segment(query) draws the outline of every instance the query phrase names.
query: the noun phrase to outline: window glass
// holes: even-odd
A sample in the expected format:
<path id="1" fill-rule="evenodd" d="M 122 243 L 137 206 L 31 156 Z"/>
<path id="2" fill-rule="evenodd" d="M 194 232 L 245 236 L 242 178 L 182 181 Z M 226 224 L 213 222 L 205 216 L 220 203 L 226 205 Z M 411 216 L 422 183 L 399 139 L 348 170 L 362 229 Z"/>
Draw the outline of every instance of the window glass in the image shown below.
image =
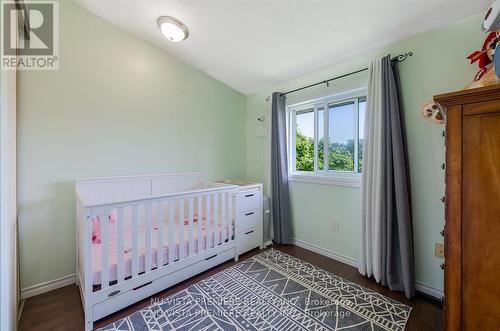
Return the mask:
<path id="1" fill-rule="evenodd" d="M 354 166 L 355 162 L 354 158 L 355 128 L 355 108 L 356 104 L 353 100 L 345 103 L 333 105 L 329 105 L 329 123 L 328 127 L 329 143 L 329 155 L 328 170 L 341 171 L 355 171 Z"/>
<path id="2" fill-rule="evenodd" d="M 334 97 L 314 100 L 307 106 L 301 105 L 296 108 L 290 106 L 291 122 L 290 133 L 295 143 L 294 149 L 290 151 L 291 172 L 309 172 L 321 176 L 327 173 L 341 172 L 360 173 L 363 165 L 363 149 L 364 127 L 366 108 L 366 96 L 359 96 L 339 102 L 335 101 Z"/>
<path id="3" fill-rule="evenodd" d="M 314 171 L 314 112 L 312 108 L 305 111 L 298 111 L 296 114 L 296 138 L 295 142 L 296 148 L 296 171 Z"/>

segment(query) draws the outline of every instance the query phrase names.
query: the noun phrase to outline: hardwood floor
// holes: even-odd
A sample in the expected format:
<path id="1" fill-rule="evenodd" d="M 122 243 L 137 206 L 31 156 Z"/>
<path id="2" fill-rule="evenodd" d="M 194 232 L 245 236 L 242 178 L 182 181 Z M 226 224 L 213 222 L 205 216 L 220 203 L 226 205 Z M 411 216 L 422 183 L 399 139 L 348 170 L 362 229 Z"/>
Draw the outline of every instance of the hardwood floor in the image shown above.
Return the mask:
<path id="1" fill-rule="evenodd" d="M 403 294 L 391 292 L 386 288 L 360 275 L 355 268 L 313 252 L 291 245 L 273 245 L 273 247 L 343 277 L 408 305 L 413 308 L 407 325 L 406 330 L 418 331 L 425 330 L 441 330 L 443 323 L 443 314 L 440 303 L 418 294 L 413 300 L 407 300 Z M 66 330 L 83 330 L 84 318 L 78 290 L 74 284 L 43 294 L 29 298 L 25 302 L 19 325 L 19 330 L 49 330 L 53 331 Z M 193 284 L 236 263 L 233 261 L 229 261 L 157 294 L 152 297 L 156 298 L 168 296 L 188 287 Z M 94 323 L 94 327 L 102 327 L 137 310 L 150 304 L 151 298 L 148 298 Z M 259 250 L 254 250 L 241 256 L 240 261 L 259 253 Z"/>

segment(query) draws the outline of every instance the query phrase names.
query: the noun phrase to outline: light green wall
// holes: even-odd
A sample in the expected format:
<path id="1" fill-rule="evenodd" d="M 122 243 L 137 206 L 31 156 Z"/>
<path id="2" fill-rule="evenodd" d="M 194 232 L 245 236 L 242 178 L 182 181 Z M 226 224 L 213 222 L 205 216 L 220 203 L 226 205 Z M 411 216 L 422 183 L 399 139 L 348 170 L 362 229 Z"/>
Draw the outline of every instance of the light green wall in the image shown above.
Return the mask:
<path id="1" fill-rule="evenodd" d="M 273 91 L 283 91 L 366 66 L 370 59 L 390 53 L 395 54 L 411 50 L 416 54 L 401 65 L 401 72 L 410 161 L 414 215 L 415 257 L 418 282 L 437 288 L 442 288 L 441 260 L 433 257 L 433 243 L 442 240 L 439 233 L 443 225 L 443 205 L 439 200 L 443 193 L 443 172 L 439 167 L 444 158 L 444 146 L 440 134 L 443 127 L 424 120 L 420 115 L 420 105 L 436 94 L 462 88 L 473 76 L 476 68 L 467 63 L 465 56 L 481 46 L 483 35 L 478 27 L 483 15 L 477 15 L 436 30 L 413 37 L 380 50 L 368 52 L 247 97 L 233 90 L 151 45 L 105 22 L 69 1 L 60 1 L 60 70 L 55 72 L 27 71 L 20 72 L 18 127 L 19 142 L 19 223 L 21 270 L 21 288 L 27 287 L 74 273 L 74 179 L 84 177 L 190 171 L 205 171 L 209 178 L 245 177 L 262 182 L 269 188 L 269 133 L 263 137 L 256 117 L 266 115 L 266 126 L 270 126 L 270 104 L 264 100 Z M 293 227 L 296 238 L 352 258 L 357 258 L 359 241 L 360 213 L 360 189 L 294 182 L 291 186 Z M 290 101 L 366 84 L 366 76 L 360 75 L 335 83 L 328 91 L 323 87 L 292 96 Z M 333 232 L 332 221 L 340 222 L 340 233 Z"/>
<path id="2" fill-rule="evenodd" d="M 440 200 L 444 191 L 444 174 L 440 166 L 444 159 L 444 147 L 441 132 L 444 126 L 431 123 L 420 116 L 420 106 L 435 94 L 456 90 L 465 86 L 475 74 L 476 67 L 469 64 L 465 57 L 481 46 L 484 36 L 480 30 L 481 14 L 394 44 L 376 51 L 371 51 L 247 97 L 247 175 L 249 179 L 263 181 L 268 189 L 269 177 L 269 133 L 265 138 L 255 134 L 262 131 L 256 117 L 263 115 L 268 119 L 265 125 L 270 126 L 270 103 L 264 100 L 273 91 L 284 91 L 367 66 L 369 60 L 389 53 L 394 55 L 412 50 L 415 55 L 400 65 L 409 154 L 413 204 L 413 224 L 415 247 L 416 278 L 420 283 L 442 290 L 443 275 L 439 265 L 443 260 L 433 257 L 434 243 L 443 241 L 440 232 L 444 223 L 443 217 L 444 209 Z M 357 259 L 358 253 L 360 225 L 360 189 L 295 182 L 290 184 L 291 188 L 292 221 L 296 238 L 352 258 Z M 357 86 L 366 82 L 366 74 L 335 83 L 328 93 L 324 87 L 310 90 L 307 95 L 293 94 L 292 99 L 307 98 L 314 95 L 330 93 L 348 86 Z M 333 233 L 332 221 L 340 222 L 340 233 Z"/>
<path id="3" fill-rule="evenodd" d="M 60 1 L 60 70 L 51 72 L 25 71 L 20 72 L 19 107 L 19 218 L 22 288 L 75 273 L 74 179 L 84 177 L 202 171 L 211 179 L 222 178 L 241 178 L 245 176 L 245 120 L 245 96 L 161 51 L 157 48 L 117 28 L 69 1 Z"/>

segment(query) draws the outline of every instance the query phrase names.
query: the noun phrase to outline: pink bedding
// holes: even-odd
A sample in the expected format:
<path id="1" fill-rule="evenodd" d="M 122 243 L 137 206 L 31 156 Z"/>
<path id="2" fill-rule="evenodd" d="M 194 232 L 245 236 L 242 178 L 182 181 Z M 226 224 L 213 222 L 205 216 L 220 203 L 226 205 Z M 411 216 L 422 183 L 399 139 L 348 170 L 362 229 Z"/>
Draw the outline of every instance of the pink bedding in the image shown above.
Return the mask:
<path id="1" fill-rule="evenodd" d="M 202 219 L 201 246 L 204 251 L 207 247 L 207 239 L 210 248 L 217 242 L 221 243 L 228 239 L 228 226 L 216 225 L 212 221 L 208 230 L 206 228 L 206 220 Z M 116 223 L 110 223 L 109 228 L 109 244 L 108 248 L 109 282 L 117 281 L 117 244 Z M 92 249 L 92 262 L 93 284 L 97 285 L 101 283 L 102 254 L 102 243 L 98 240 L 93 240 Z M 125 223 L 124 246 L 124 278 L 130 277 L 132 272 L 132 228 Z M 138 245 L 139 249 L 138 256 L 138 273 L 145 272 L 145 227 L 143 225 L 139 227 Z M 158 228 L 153 223 L 153 228 L 151 234 L 151 268 L 157 267 L 158 259 Z M 169 260 L 169 232 L 168 225 L 166 222 L 163 227 L 163 235 L 161 251 L 163 255 L 163 263 L 166 264 Z M 174 229 L 174 238 L 175 242 L 173 251 L 174 261 L 179 258 L 179 223 L 177 220 Z M 183 233 L 182 242 L 184 254 L 186 254 L 189 247 L 189 226 L 185 224 Z M 198 220 L 193 223 L 193 253 L 198 253 Z"/>

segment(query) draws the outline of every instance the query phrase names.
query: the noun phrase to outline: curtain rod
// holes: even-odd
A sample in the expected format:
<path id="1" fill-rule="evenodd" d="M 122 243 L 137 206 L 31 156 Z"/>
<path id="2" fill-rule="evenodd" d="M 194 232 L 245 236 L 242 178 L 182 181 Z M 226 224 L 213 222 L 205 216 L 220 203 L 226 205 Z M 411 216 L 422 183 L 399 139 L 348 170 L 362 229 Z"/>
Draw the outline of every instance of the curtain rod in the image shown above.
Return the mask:
<path id="1" fill-rule="evenodd" d="M 329 82 L 342 78 L 368 70 L 369 68 L 367 67 L 365 68 L 359 69 L 354 71 L 319 82 L 305 86 L 292 90 L 282 93 L 280 94 L 282 95 L 286 95 L 292 93 L 312 87 L 323 84 L 325 84 L 329 87 Z M 391 59 L 392 62 L 403 62 L 409 57 L 413 56 L 413 52 L 410 52 L 412 51 L 402 54 L 396 56 Z M 271 100 L 269 96 L 266 100 L 267 101 Z"/>

